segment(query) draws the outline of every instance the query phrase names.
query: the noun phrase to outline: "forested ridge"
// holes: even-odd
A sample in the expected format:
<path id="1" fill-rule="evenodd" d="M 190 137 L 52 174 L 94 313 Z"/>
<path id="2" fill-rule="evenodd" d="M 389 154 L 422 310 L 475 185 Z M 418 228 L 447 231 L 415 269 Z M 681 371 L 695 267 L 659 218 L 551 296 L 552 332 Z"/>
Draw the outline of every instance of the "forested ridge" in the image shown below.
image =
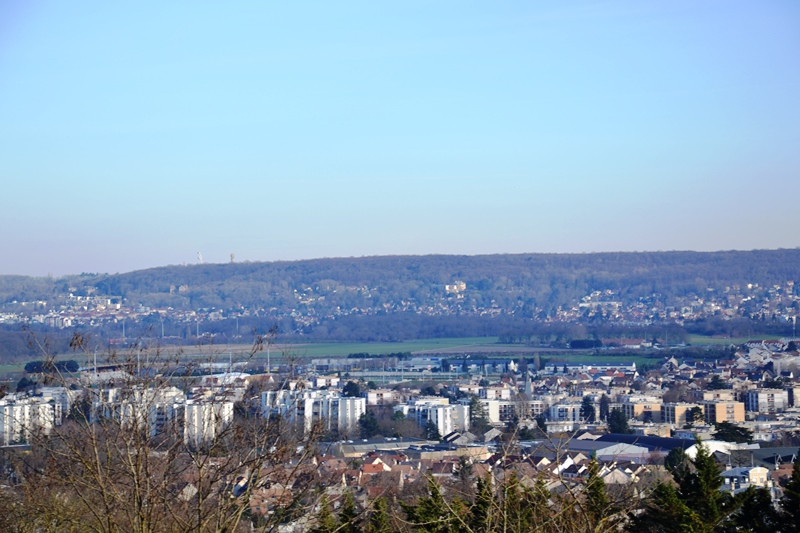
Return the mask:
<path id="1" fill-rule="evenodd" d="M 509 342 L 542 342 L 644 335 L 653 323 L 674 343 L 685 337 L 686 332 L 738 337 L 759 333 L 780 336 L 792 335 L 792 321 L 800 311 L 800 249 L 710 252 L 635 252 L 625 253 L 390 256 L 169 266 L 118 274 L 83 274 L 58 278 L 0 276 L 0 348 L 8 355 L 26 352 L 17 333 L 20 323 L 38 327 L 91 329 L 104 338 L 120 337 L 122 320 L 126 320 L 129 336 L 146 334 L 144 328 L 189 342 L 200 333 L 224 338 L 268 324 L 278 324 L 283 339 L 295 337 L 322 340 L 396 341 L 417 338 L 482 336 L 498 336 Z"/>
<path id="2" fill-rule="evenodd" d="M 76 289 L 77 293 L 93 287 L 98 294 L 121 296 L 133 303 L 155 306 L 166 305 L 185 308 L 211 306 L 224 308 L 238 305 L 295 304 L 291 291 L 310 289 L 326 296 L 340 290 L 364 288 L 371 293 L 361 299 L 375 299 L 378 294 L 398 300 L 409 298 L 422 301 L 432 293 L 444 293 L 444 284 L 464 281 L 468 291 L 496 297 L 510 294 L 535 300 L 539 304 L 564 305 L 594 290 L 617 290 L 620 298 L 637 298 L 655 293 L 670 297 L 693 292 L 702 294 L 709 288 L 721 290 L 730 285 L 753 283 L 768 285 L 794 280 L 800 271 L 800 249 L 710 252 L 649 252 L 562 254 L 514 254 L 467 256 L 444 255 L 314 259 L 314 260 L 168 266 L 119 274 L 85 274 L 60 278 L 36 278 L 21 276 L 0 276 L 0 302 L 43 300 Z"/>

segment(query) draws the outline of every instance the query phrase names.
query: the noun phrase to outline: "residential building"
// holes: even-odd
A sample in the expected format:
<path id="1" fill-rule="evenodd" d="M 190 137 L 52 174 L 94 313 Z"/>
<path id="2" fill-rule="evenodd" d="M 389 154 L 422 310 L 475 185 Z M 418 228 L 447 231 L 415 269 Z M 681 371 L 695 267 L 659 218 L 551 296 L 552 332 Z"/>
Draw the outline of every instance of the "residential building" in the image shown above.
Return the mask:
<path id="1" fill-rule="evenodd" d="M 397 398 L 397 394 L 395 391 L 388 389 L 374 389 L 376 390 L 371 390 L 365 393 L 367 405 L 379 405 L 393 403 Z"/>
<path id="2" fill-rule="evenodd" d="M 773 414 L 785 411 L 789 406 L 789 398 L 788 391 L 780 389 L 758 389 L 747 391 L 743 393 L 742 398 L 747 411 L 755 412 L 765 414 Z"/>
<path id="3" fill-rule="evenodd" d="M 0 444 L 5 445 L 17 443 L 29 442 L 32 435 L 38 432 L 49 434 L 56 425 L 60 424 L 63 414 L 61 404 L 49 401 L 40 397 L 19 396 L 12 394 L 0 399 Z"/>
<path id="4" fill-rule="evenodd" d="M 469 405 L 455 404 L 456 405 L 444 404 L 439 401 L 432 401 L 428 398 L 421 398 L 405 404 L 396 406 L 393 410 L 402 412 L 408 418 L 416 420 L 419 425 L 425 427 L 430 421 L 435 425 L 440 435 L 444 436 L 456 431 L 469 431 L 469 420 L 470 412 Z"/>
<path id="5" fill-rule="evenodd" d="M 692 409 L 697 408 L 702 411 L 702 407 L 697 403 L 666 403 L 662 405 L 662 422 L 668 424 L 680 426 L 695 422 L 693 420 L 689 420 L 689 414 Z"/>
<path id="6" fill-rule="evenodd" d="M 189 445 L 198 446 L 212 442 L 233 420 L 233 402 L 214 398 L 189 399 L 185 405 L 184 441 Z"/>
<path id="7" fill-rule="evenodd" d="M 357 426 L 360 416 L 366 412 L 366 398 L 343 397 L 338 391 L 326 390 L 301 390 L 292 390 L 265 391 L 262 395 L 261 407 L 263 415 L 277 414 L 293 422 L 301 422 L 305 431 L 309 432 L 318 420 L 326 431 L 334 429 L 341 432 L 353 431 Z"/>
<path id="8" fill-rule="evenodd" d="M 662 402 L 661 398 L 645 396 L 620 396 L 621 405 L 622 410 L 628 419 L 644 421 L 661 422 L 661 412 Z"/>
<path id="9" fill-rule="evenodd" d="M 740 402 L 719 400 L 701 402 L 704 412 L 705 422 L 709 424 L 713 424 L 721 422 L 738 423 L 744 422 L 745 418 L 745 410 L 744 403 Z"/>

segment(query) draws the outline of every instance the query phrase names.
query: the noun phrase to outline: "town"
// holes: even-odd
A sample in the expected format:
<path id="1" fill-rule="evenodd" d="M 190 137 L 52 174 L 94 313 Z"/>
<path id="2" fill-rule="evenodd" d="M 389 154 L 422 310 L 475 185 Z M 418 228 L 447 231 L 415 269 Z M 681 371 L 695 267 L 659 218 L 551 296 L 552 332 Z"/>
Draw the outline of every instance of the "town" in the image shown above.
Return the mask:
<path id="1" fill-rule="evenodd" d="M 755 283 L 727 286 L 720 290 L 708 286 L 700 291 L 669 297 L 655 293 L 631 299 L 611 290 L 593 290 L 568 303 L 550 308 L 525 306 L 520 300 L 479 302 L 479 292 L 461 280 L 438 287 L 426 299 L 402 299 L 396 302 L 387 287 L 302 285 L 291 291 L 291 297 L 279 306 L 239 306 L 227 308 L 210 308 L 156 307 L 132 301 L 121 295 L 100 295 L 94 287 L 66 287 L 67 291 L 44 300 L 20 301 L 14 300 L 0 304 L 0 324 L 11 325 L 24 324 L 41 325 L 53 328 L 103 328 L 116 338 L 123 340 L 136 324 L 148 324 L 153 327 L 153 335 L 162 338 L 195 338 L 225 335 L 229 338 L 241 338 L 244 322 L 261 316 L 285 321 L 290 325 L 285 334 L 308 334 L 323 322 L 353 316 L 362 317 L 408 313 L 426 317 L 529 317 L 543 324 L 599 324 L 627 326 L 677 325 L 715 317 L 730 321 L 735 319 L 784 324 L 787 335 L 796 333 L 796 318 L 800 310 L 800 293 L 792 280 L 765 287 Z M 169 295 L 190 294 L 192 289 L 187 285 L 169 287 Z M 337 298 L 348 301 L 348 293 L 356 304 L 346 308 L 337 304 Z M 359 304 L 359 302 L 380 299 L 380 305 Z"/>
<path id="2" fill-rule="evenodd" d="M 401 498 L 412 487 L 434 481 L 443 487 L 476 481 L 487 475 L 531 487 L 543 483 L 549 493 L 558 494 L 583 486 L 590 478 L 602 479 L 606 486 L 645 495 L 670 476 L 669 461 L 679 452 L 690 461 L 706 453 L 718 464 L 722 483 L 717 490 L 736 496 L 754 488 L 763 489 L 776 506 L 783 498 L 800 443 L 800 354 L 796 338 L 768 341 L 753 341 L 737 346 L 728 359 L 679 361 L 666 352 L 659 367 L 640 373 L 635 363 L 603 363 L 601 354 L 584 363 L 546 362 L 538 366 L 523 359 L 426 356 L 314 359 L 295 365 L 285 361 L 264 365 L 262 360 L 219 355 L 196 363 L 191 370 L 164 356 L 149 361 L 140 347 L 126 359 L 90 363 L 71 370 L 47 361 L 29 365 L 30 375 L 0 399 L 0 441 L 4 454 L 26 454 L 59 438 L 72 426 L 112 428 L 122 432 L 141 432 L 147 447 L 166 441 L 180 443 L 185 453 L 222 458 L 232 453 L 231 431 L 255 420 L 265 424 L 264 435 L 279 425 L 294 442 L 278 467 L 275 463 L 234 467 L 224 479 L 238 478 L 232 491 L 255 524 L 276 523 L 281 531 L 304 531 L 316 523 L 317 514 L 283 515 L 288 503 L 308 499 L 308 476 L 317 480 L 325 500 L 338 510 L 345 504 L 365 514 L 379 498 Z M 185 501 L 202 490 L 197 466 L 179 480 Z M 13 478 L 22 475 L 8 461 L 5 472 Z M 292 479 L 298 468 L 305 474 Z"/>

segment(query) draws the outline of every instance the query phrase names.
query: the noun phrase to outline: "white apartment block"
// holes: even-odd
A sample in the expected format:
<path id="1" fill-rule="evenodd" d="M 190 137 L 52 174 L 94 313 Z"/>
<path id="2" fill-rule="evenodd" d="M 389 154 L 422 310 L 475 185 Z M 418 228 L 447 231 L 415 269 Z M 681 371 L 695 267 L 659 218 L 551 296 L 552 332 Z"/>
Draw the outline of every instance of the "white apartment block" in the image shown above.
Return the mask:
<path id="1" fill-rule="evenodd" d="M 501 421 L 501 404 L 505 402 L 493 399 L 482 399 L 478 398 L 478 402 L 479 402 L 488 422 L 494 424 L 499 424 Z M 458 404 L 461 405 L 469 406 L 472 400 L 471 398 L 462 398 L 458 400 Z"/>
<path id="2" fill-rule="evenodd" d="M 277 414 L 292 422 L 302 422 L 304 431 L 309 432 L 317 421 L 321 421 L 325 430 L 335 429 L 341 432 L 347 432 L 354 431 L 357 427 L 359 419 L 366 411 L 366 398 L 343 397 L 338 391 L 324 390 L 278 390 L 262 392 L 261 404 L 262 416 Z"/>
<path id="3" fill-rule="evenodd" d="M 28 442 L 33 434 L 40 432 L 48 435 L 55 426 L 61 423 L 63 415 L 63 407 L 60 403 L 56 403 L 40 397 L 17 396 L 12 394 L 0 399 L 0 444 L 5 445 Z"/>
<path id="4" fill-rule="evenodd" d="M 183 419 L 186 402 L 186 396 L 184 392 L 174 386 L 161 389 L 145 389 L 113 388 L 100 390 L 92 401 L 91 412 L 91 420 L 95 422 L 102 420 L 115 421 L 122 429 L 131 429 L 136 428 L 145 430 L 151 437 L 166 430 L 170 423 L 175 424 L 175 430 L 180 429 Z"/>
<path id="5" fill-rule="evenodd" d="M 335 388 L 339 387 L 340 382 L 340 378 L 335 375 L 331 375 L 327 376 L 319 376 L 311 378 L 315 388 L 320 388 L 324 387 L 331 388 Z"/>
<path id="6" fill-rule="evenodd" d="M 510 421 L 515 418 L 519 420 L 526 420 L 531 419 L 548 412 L 549 406 L 544 402 L 540 400 L 529 400 L 515 399 L 513 400 L 492 400 L 497 402 L 498 410 L 498 417 L 497 421 L 502 423 Z M 482 403 L 488 401 L 483 399 Z M 495 420 L 490 421 L 495 422 Z"/>
<path id="7" fill-rule="evenodd" d="M 447 398 L 436 399 L 420 398 L 394 408 L 395 412 L 400 411 L 408 418 L 416 420 L 419 425 L 425 427 L 430 421 L 434 424 L 442 437 L 454 431 L 469 431 L 470 405 L 442 403 L 440 400 L 447 402 Z"/>
<path id="8" fill-rule="evenodd" d="M 367 405 L 379 405 L 393 403 L 397 398 L 397 394 L 395 391 L 387 389 L 374 389 L 376 390 L 371 390 L 366 393 L 366 397 Z"/>
<path id="9" fill-rule="evenodd" d="M 511 389 L 504 387 L 483 387 L 479 389 L 479 398 L 483 399 L 498 400 L 509 400 L 511 397 Z"/>
<path id="10" fill-rule="evenodd" d="M 214 398 L 203 398 L 198 400 L 188 400 L 185 405 L 184 422 L 184 441 L 191 446 L 198 446 L 212 442 L 233 421 L 234 402 L 223 399 L 218 401 Z"/>
<path id="11" fill-rule="evenodd" d="M 554 422 L 578 422 L 582 420 L 581 415 L 581 410 L 582 404 L 578 403 L 560 403 L 551 406 L 548 411 L 548 420 Z"/>
<path id="12" fill-rule="evenodd" d="M 773 414 L 783 412 L 789 407 L 789 398 L 788 391 L 780 389 L 757 389 L 744 392 L 742 396 L 746 411 L 755 412 L 765 414 Z"/>

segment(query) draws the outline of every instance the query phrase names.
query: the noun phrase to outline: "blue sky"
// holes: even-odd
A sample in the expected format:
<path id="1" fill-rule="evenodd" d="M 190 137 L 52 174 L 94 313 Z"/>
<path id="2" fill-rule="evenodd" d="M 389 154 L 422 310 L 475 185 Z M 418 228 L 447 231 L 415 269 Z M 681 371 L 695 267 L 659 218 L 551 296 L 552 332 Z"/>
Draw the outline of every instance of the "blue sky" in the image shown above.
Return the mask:
<path id="1" fill-rule="evenodd" d="M 196 262 L 198 250 L 207 262 L 272 260 L 393 254 L 755 249 L 798 246 L 797 203 L 800 193 L 800 5 L 797 1 L 420 2 L 68 2 L 13 0 L 0 3 L 0 274 L 59 275 L 84 272 L 120 272 L 155 266 Z"/>

